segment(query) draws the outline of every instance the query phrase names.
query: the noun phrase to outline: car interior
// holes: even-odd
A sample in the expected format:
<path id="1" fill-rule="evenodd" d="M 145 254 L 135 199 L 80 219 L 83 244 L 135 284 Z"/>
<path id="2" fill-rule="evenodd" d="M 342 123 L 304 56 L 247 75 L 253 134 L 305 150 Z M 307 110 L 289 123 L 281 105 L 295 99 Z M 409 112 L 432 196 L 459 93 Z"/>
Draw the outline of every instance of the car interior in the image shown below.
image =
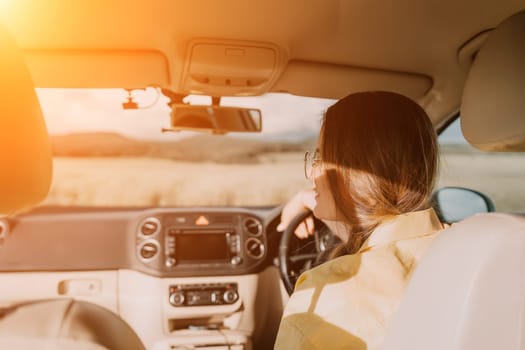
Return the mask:
<path id="1" fill-rule="evenodd" d="M 283 309 L 299 273 L 322 262 L 335 237 L 317 220 L 315 236 L 301 241 L 292 232 L 310 213 L 297 217 L 283 233 L 277 230 L 283 205 L 308 182 L 303 179 L 303 151 L 313 148 L 323 110 L 338 99 L 357 91 L 385 90 L 397 92 L 418 101 L 431 118 L 440 139 L 462 137 L 482 152 L 466 153 L 466 146 L 443 142 L 443 172 L 432 200 L 441 220 L 449 226 L 436 239 L 415 272 L 385 339 L 385 349 L 523 349 L 525 316 L 525 226 L 522 183 L 525 143 L 525 45 L 525 4 L 524 0 L 482 1 L 286 1 L 138 0 L 134 1 L 0 0 L 0 93 L 0 160 L 2 164 L 0 187 L 0 347 L 18 349 L 272 349 Z"/>

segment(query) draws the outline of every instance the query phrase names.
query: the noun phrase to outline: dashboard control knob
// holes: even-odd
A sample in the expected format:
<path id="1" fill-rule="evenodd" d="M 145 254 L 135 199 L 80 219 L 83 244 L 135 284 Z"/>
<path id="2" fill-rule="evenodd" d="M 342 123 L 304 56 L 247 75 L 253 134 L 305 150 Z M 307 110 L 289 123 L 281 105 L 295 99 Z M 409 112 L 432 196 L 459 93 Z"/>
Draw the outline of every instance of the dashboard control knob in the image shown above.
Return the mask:
<path id="1" fill-rule="evenodd" d="M 242 262 L 242 258 L 239 256 L 233 256 L 230 261 L 231 264 L 234 265 L 238 265 Z"/>
<path id="2" fill-rule="evenodd" d="M 236 290 L 228 290 L 223 293 L 223 299 L 225 303 L 230 304 L 234 303 L 238 298 L 238 294 Z"/>
<path id="3" fill-rule="evenodd" d="M 173 267 L 175 265 L 176 261 L 174 258 L 168 257 L 167 259 L 166 257 L 165 266 L 168 267 Z"/>
<path id="4" fill-rule="evenodd" d="M 153 243 L 149 242 L 143 244 L 140 250 L 140 254 L 142 258 L 146 259 L 150 259 L 154 257 L 158 252 L 158 246 Z"/>
<path id="5" fill-rule="evenodd" d="M 180 291 L 178 291 L 170 294 L 169 299 L 170 304 L 174 306 L 180 306 L 184 305 L 185 299 L 185 297 L 184 292 Z"/>

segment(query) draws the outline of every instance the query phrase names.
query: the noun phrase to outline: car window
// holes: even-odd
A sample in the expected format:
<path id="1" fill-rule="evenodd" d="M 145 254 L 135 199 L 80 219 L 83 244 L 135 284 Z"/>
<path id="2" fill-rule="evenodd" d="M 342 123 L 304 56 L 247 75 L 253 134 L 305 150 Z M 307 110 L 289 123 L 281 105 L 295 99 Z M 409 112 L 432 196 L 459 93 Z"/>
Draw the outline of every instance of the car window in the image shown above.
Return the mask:
<path id="1" fill-rule="evenodd" d="M 220 105 L 259 108 L 263 115 L 261 133 L 215 135 L 188 132 L 164 133 L 160 130 L 169 126 L 170 110 L 167 105 L 168 99 L 151 89 L 134 92 L 134 101 L 138 103 L 140 109 L 124 110 L 121 105 L 129 97 L 124 89 L 37 89 L 51 139 L 54 156 L 54 170 L 52 187 L 44 205 L 141 207 L 154 206 L 270 206 L 284 203 L 299 190 L 308 185 L 303 172 L 304 152 L 315 146 L 324 110 L 335 101 L 327 99 L 300 97 L 287 94 L 270 94 L 254 97 L 223 98 Z M 203 96 L 190 96 L 187 101 L 191 104 L 211 104 L 211 98 Z"/>
<path id="2" fill-rule="evenodd" d="M 497 211 L 519 213 L 525 213 L 525 187 L 523 183 L 525 176 L 525 153 L 506 153 L 484 152 L 476 149 L 468 144 L 461 132 L 459 117 L 440 134 L 439 139 L 441 156 L 440 173 L 438 187 L 449 186 L 460 186 L 470 188 L 486 194 L 493 200 Z"/>

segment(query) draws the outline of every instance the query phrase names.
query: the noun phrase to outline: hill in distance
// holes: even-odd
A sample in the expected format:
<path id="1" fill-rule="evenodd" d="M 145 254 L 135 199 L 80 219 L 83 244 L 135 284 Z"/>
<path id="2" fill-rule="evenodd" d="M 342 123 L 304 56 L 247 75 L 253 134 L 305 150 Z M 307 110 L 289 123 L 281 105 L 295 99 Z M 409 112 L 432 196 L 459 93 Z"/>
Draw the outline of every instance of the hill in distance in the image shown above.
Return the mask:
<path id="1" fill-rule="evenodd" d="M 221 163 L 258 163 L 260 155 L 279 152 L 301 152 L 315 145 L 315 139 L 307 139 L 297 142 L 277 142 L 238 138 L 231 136 L 205 134 L 168 142 L 135 140 L 116 133 L 100 132 L 92 133 L 79 133 L 64 135 L 55 135 L 50 137 L 54 156 L 71 157 L 145 157 L 169 159 L 173 160 L 193 162 L 209 161 Z"/>

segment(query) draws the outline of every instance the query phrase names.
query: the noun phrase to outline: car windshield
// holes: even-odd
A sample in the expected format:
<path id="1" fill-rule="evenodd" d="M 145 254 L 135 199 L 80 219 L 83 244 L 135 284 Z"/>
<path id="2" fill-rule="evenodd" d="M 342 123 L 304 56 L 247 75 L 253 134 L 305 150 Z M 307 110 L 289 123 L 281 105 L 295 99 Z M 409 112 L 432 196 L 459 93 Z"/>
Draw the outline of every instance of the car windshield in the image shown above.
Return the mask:
<path id="1" fill-rule="evenodd" d="M 152 206 L 266 206 L 282 204 L 300 189 L 308 185 L 302 170 L 305 151 L 315 146 L 323 113 L 333 100 L 293 96 L 288 94 L 271 94 L 255 97 L 222 98 L 221 105 L 259 108 L 263 116 L 263 130 L 259 133 L 233 133 L 222 135 L 188 132 L 161 132 L 162 128 L 169 127 L 170 109 L 167 105 L 168 100 L 157 89 L 150 88 L 132 92 L 133 101 L 138 104 L 138 109 L 124 110 L 122 104 L 127 101 L 128 93 L 125 89 L 37 89 L 51 139 L 54 156 L 53 186 L 43 205 L 50 206 L 147 207 Z M 202 96 L 189 96 L 185 101 L 191 104 L 211 104 L 211 98 Z"/>

